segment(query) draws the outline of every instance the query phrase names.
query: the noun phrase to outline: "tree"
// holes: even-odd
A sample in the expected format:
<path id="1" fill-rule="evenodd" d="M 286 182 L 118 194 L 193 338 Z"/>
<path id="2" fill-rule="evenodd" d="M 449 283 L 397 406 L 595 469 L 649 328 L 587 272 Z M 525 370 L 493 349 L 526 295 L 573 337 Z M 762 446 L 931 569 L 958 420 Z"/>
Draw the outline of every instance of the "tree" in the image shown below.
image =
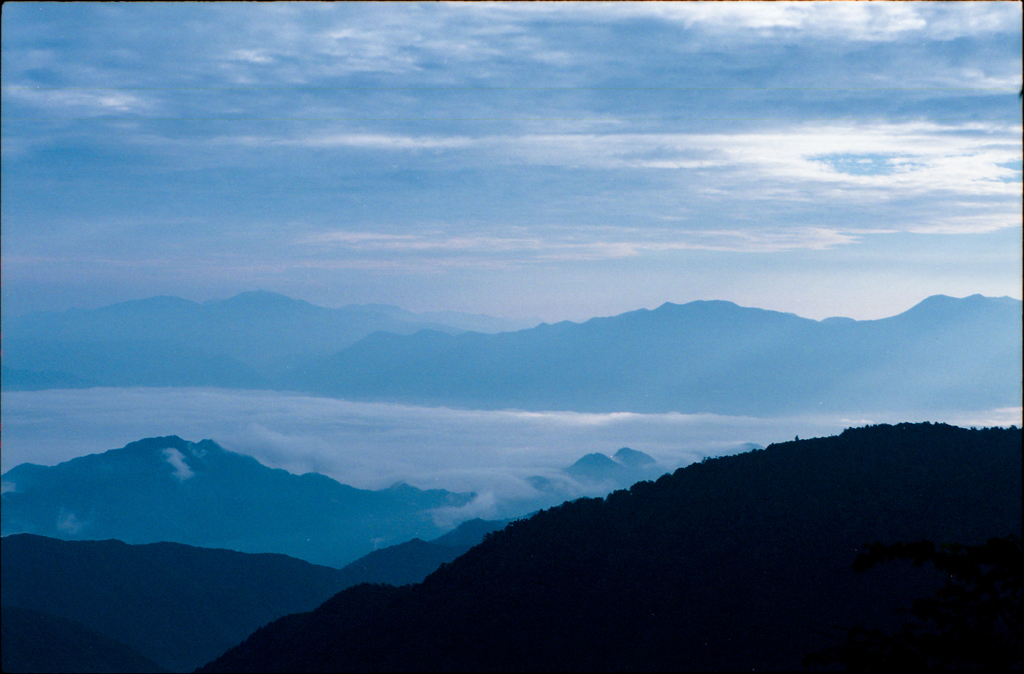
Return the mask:
<path id="1" fill-rule="evenodd" d="M 949 575 L 946 584 L 931 597 L 916 600 L 909 612 L 915 618 L 896 634 L 860 627 L 850 629 L 845 645 L 808 656 L 805 664 L 843 664 L 851 671 L 876 671 L 898 669 L 1021 670 L 1021 586 L 1022 552 L 1020 537 L 992 538 L 985 545 L 969 546 L 954 544 L 938 546 L 929 541 L 888 545 L 874 543 L 854 561 L 854 569 L 863 572 L 884 561 L 907 560 L 919 566 L 929 563 Z"/>

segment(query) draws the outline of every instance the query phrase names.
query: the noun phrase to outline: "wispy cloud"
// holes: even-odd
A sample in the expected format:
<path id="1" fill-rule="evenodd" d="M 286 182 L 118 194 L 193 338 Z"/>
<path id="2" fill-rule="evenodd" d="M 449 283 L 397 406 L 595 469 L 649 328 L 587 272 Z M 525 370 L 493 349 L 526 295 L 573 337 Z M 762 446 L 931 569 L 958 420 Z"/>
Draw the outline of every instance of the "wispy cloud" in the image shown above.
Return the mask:
<path id="1" fill-rule="evenodd" d="M 856 242 L 856 235 L 822 227 L 735 229 L 700 229 L 690 230 L 643 228 L 573 228 L 564 226 L 535 231 L 529 235 L 471 236 L 450 235 L 440 231 L 415 234 L 386 234 L 369 231 L 330 231 L 304 237 L 296 243 L 327 248 L 336 253 L 388 253 L 395 262 L 395 255 L 411 255 L 449 258 L 446 264 L 491 264 L 502 259 L 506 264 L 547 263 L 554 261 L 608 260 L 634 257 L 648 253 L 678 250 L 705 250 L 765 252 L 806 248 L 818 250 Z"/>
<path id="2" fill-rule="evenodd" d="M 1020 8 L 1014 3 L 10 3 L 4 7 L 3 77 L 4 296 L 49 297 L 53 306 L 70 307 L 70 297 L 96 296 L 95 305 L 158 292 L 208 298 L 257 286 L 311 298 L 344 291 L 347 300 L 435 305 L 442 279 L 461 281 L 444 295 L 483 311 L 500 297 L 518 302 L 523 285 L 563 294 L 574 284 L 549 282 L 551 273 L 596 288 L 610 269 L 623 270 L 614 285 L 648 289 L 644 304 L 657 304 L 680 287 L 679 270 L 729 252 L 728 283 L 700 287 L 710 298 L 782 282 L 798 257 L 814 252 L 823 270 L 846 251 L 901 246 L 901 260 L 922 250 L 960 270 L 961 295 L 978 291 L 974 243 L 1006 258 L 1005 233 L 1020 228 Z M 1016 265 L 1004 262 L 1003 293 L 1020 292 Z M 562 314 L 577 315 L 580 295 L 565 295 Z M 774 266 L 753 268 L 746 252 L 772 258 Z M 802 283 L 822 304 L 834 295 Z"/>
<path id="3" fill-rule="evenodd" d="M 75 513 L 66 510 L 62 508 L 59 513 L 56 525 L 57 529 L 69 535 L 77 535 L 88 523 L 79 519 Z"/>
<path id="4" fill-rule="evenodd" d="M 66 89 L 45 89 L 25 87 L 6 87 L 4 93 L 15 101 L 28 104 L 63 117 L 77 117 L 104 116 L 127 113 L 149 113 L 158 108 L 157 103 L 152 98 L 133 92 L 110 90 Z"/>
<path id="5" fill-rule="evenodd" d="M 175 469 L 173 475 L 179 482 L 183 482 L 188 479 L 194 476 L 194 473 L 189 466 L 185 463 L 183 454 L 178 450 L 173 448 L 167 448 L 162 451 L 166 461 Z"/>
<path id="6" fill-rule="evenodd" d="M 1015 8 L 997 3 L 982 3 L 970 12 L 963 12 L 958 8 L 929 3 L 901 4 L 894 6 L 884 6 L 867 3 L 840 3 L 836 4 L 789 2 L 761 3 L 738 3 L 722 6 L 693 2 L 674 3 L 639 3 L 622 11 L 638 15 L 653 16 L 737 38 L 746 30 L 758 37 L 805 39 L 808 35 L 831 39 L 840 36 L 844 39 L 869 42 L 898 40 L 912 33 L 932 39 L 951 40 L 959 37 L 1006 32 L 1010 30 L 1008 24 L 1020 17 Z"/>
<path id="7" fill-rule="evenodd" d="M 289 147 L 325 149 L 330 148 L 349 148 L 367 150 L 390 150 L 397 151 L 442 150 L 464 148 L 479 145 L 479 141 L 464 137 L 447 137 L 415 136 L 395 134 L 345 133 L 325 133 L 305 135 L 297 138 L 281 138 L 249 136 L 233 136 L 214 139 L 210 143 L 233 144 L 255 147 Z"/>
<path id="8" fill-rule="evenodd" d="M 115 448 L 145 437 L 175 434 L 193 441 L 210 437 L 226 448 L 256 457 L 263 464 L 297 473 L 316 471 L 357 487 L 379 489 L 401 480 L 419 487 L 477 492 L 481 497 L 461 513 L 438 513 L 449 518 L 508 516 L 507 504 L 538 496 L 529 479 L 537 474 L 555 482 L 564 493 L 582 495 L 588 490 L 561 472 L 587 452 L 611 454 L 624 445 L 650 454 L 668 470 L 710 456 L 735 452 L 748 441 L 764 445 L 777 441 L 834 434 L 850 426 L 884 422 L 940 420 L 966 425 L 1020 424 L 1020 408 L 954 415 L 931 412 L 895 411 L 888 417 L 814 417 L 770 419 L 678 414 L 586 414 L 566 412 L 480 411 L 365 403 L 270 392 L 205 389 L 98 389 L 3 393 L 4 425 L 3 471 L 28 459 L 45 465 Z M 84 525 L 72 512 L 61 513 L 67 531 Z M 168 462 L 180 457 L 167 453 Z M 75 436 L 75 444 L 61 441 Z"/>

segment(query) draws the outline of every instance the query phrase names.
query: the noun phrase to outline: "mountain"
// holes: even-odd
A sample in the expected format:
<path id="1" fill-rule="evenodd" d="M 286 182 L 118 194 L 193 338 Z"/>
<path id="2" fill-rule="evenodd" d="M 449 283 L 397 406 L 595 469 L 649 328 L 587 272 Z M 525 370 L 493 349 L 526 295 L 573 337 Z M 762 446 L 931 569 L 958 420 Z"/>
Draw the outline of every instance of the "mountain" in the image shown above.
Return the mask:
<path id="1" fill-rule="evenodd" d="M 89 541 L 67 541 L 20 533 L 0 539 L 0 596 L 6 616 L 2 627 L 5 641 L 9 638 L 8 608 L 18 607 L 80 624 L 84 628 L 120 643 L 171 671 L 190 671 L 235 644 L 263 624 L 290 613 L 310 610 L 346 586 L 342 571 L 275 554 L 250 554 L 169 543 L 129 545 L 117 540 Z"/>
<path id="2" fill-rule="evenodd" d="M 738 415 L 979 410 L 1021 406 L 1022 304 L 1011 298 L 933 296 L 898 316 L 868 321 L 834 318 L 818 321 L 716 300 L 674 304 L 576 323 L 564 322 L 493 334 L 486 333 L 530 324 L 457 313 L 416 314 L 386 305 L 352 305 L 333 310 L 265 291 L 202 304 L 171 297 L 156 297 L 92 310 L 42 313 L 4 319 L 3 387 L 7 390 L 97 386 L 210 386 L 288 390 L 360 400 L 489 409 L 712 413 Z"/>
<path id="3" fill-rule="evenodd" d="M 21 533 L 0 539 L 0 602 L 3 606 L 4 671 L 190 671 L 238 643 L 256 629 L 284 615 L 311 610 L 342 589 L 369 581 L 402 585 L 417 582 L 482 541 L 486 534 L 504 527 L 509 521 L 470 520 L 432 542 L 417 539 L 375 551 L 339 570 L 276 554 L 253 554 L 168 543 L 129 545 L 119 541 L 66 541 Z"/>
<path id="4" fill-rule="evenodd" d="M 500 530 L 513 520 L 501 520 L 497 521 L 474 519 L 461 524 L 455 529 L 432 541 L 424 541 L 418 538 L 372 552 L 340 569 L 345 587 L 366 583 L 383 583 L 399 586 L 420 582 L 441 565 L 452 561 L 482 541 L 487 534 Z"/>
<path id="5" fill-rule="evenodd" d="M 121 386 L 188 386 L 205 385 L 235 388 L 270 388 L 288 385 L 287 378 L 294 370 L 303 368 L 310 359 L 333 353 L 378 330 L 407 335 L 426 328 L 454 334 L 470 328 L 485 331 L 534 324 L 454 312 L 418 314 L 383 305 L 351 305 L 338 309 L 325 308 L 274 293 L 259 291 L 243 293 L 226 300 L 198 303 L 175 297 L 154 297 L 95 309 L 37 313 L 4 318 L 4 372 L 2 383 L 6 390 L 28 390 L 51 387 Z"/>
<path id="6" fill-rule="evenodd" d="M 378 491 L 356 489 L 315 473 L 299 475 L 265 467 L 253 458 L 225 450 L 211 440 L 194 443 L 173 436 L 141 440 L 108 452 L 81 457 L 50 467 L 22 463 L 4 474 L 0 526 L 3 534 L 29 533 L 71 540 L 116 538 L 130 543 L 174 542 L 249 552 L 277 552 L 324 565 L 340 567 L 383 545 L 394 544 L 416 538 L 431 539 L 445 532 L 431 518 L 432 509 L 464 505 L 474 496 L 438 490 L 421 490 L 402 484 Z"/>
<path id="7" fill-rule="evenodd" d="M 451 327 L 463 331 L 471 331 L 485 333 L 494 333 L 515 331 L 535 327 L 543 322 L 540 318 L 510 319 L 499 318 L 486 315 L 451 311 L 426 312 L 416 313 L 390 305 L 371 304 L 345 306 L 343 307 L 379 312 L 404 321 L 416 323 L 432 323 Z"/>
<path id="8" fill-rule="evenodd" d="M 14 606 L 3 605 L 0 611 L 2 618 L 2 645 L 0 663 L 4 672 L 37 672 L 43 674 L 54 672 L 83 672 L 140 674 L 147 672 L 163 672 L 168 671 L 128 646 L 90 629 L 82 623 Z"/>
<path id="9" fill-rule="evenodd" d="M 610 482 L 623 488 L 643 479 L 653 479 L 663 473 L 654 458 L 642 452 L 623 447 L 616 452 L 612 459 L 601 453 L 589 453 L 566 469 L 567 473 L 578 480 L 585 482 Z"/>
<path id="10" fill-rule="evenodd" d="M 911 600 L 936 592 L 949 574 L 896 562 L 861 574 L 851 569 L 856 555 L 866 543 L 926 540 L 978 544 L 994 536 L 1021 535 L 1021 429 L 968 430 L 940 424 L 899 424 L 850 429 L 838 436 L 770 445 L 767 449 L 705 461 L 601 499 L 580 499 L 513 523 L 414 586 L 361 585 L 343 591 L 310 613 L 290 615 L 264 627 L 200 671 L 560 671 L 793 670 L 801 668 L 804 654 L 841 642 L 852 625 L 893 631 L 903 624 Z"/>
<path id="11" fill-rule="evenodd" d="M 752 415 L 807 412 L 988 409 L 1021 405 L 1022 304 L 1018 299 L 975 296 L 959 299 L 936 295 L 895 317 L 869 321 L 837 320 L 814 321 L 791 314 L 741 307 L 726 301 L 701 301 L 593 319 L 581 324 L 566 322 L 496 335 L 469 333 L 454 335 L 424 330 L 408 336 L 376 332 L 328 358 L 296 379 L 296 388 L 354 399 L 476 408 L 548 410 L 710 413 Z"/>

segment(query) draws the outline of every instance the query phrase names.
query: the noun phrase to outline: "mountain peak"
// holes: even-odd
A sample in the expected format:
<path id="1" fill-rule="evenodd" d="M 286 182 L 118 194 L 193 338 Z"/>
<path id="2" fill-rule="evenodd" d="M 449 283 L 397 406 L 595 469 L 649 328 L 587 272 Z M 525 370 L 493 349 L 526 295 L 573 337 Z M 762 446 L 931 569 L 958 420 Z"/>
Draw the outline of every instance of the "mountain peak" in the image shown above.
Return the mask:
<path id="1" fill-rule="evenodd" d="M 970 312 L 990 310 L 1005 310 L 1009 308 L 1014 308 L 1020 312 L 1021 301 L 1007 296 L 999 297 L 988 297 L 980 294 L 976 294 L 961 298 L 938 294 L 926 298 L 906 311 L 892 318 L 909 317 L 941 318 L 965 312 Z"/>
<path id="2" fill-rule="evenodd" d="M 627 447 L 623 447 L 616 452 L 613 456 L 614 460 L 626 466 L 633 468 L 639 467 L 656 463 L 655 459 L 646 453 L 632 449 Z"/>
<path id="3" fill-rule="evenodd" d="M 243 292 L 225 300 L 214 301 L 211 303 L 224 307 L 232 307 L 261 309 L 309 307 L 313 306 L 303 300 L 294 299 L 282 294 L 269 291 L 258 290 Z"/>
<path id="4" fill-rule="evenodd" d="M 618 462 L 601 453 L 589 453 L 564 470 L 575 478 L 592 481 L 600 481 L 620 478 L 626 471 L 626 467 Z"/>

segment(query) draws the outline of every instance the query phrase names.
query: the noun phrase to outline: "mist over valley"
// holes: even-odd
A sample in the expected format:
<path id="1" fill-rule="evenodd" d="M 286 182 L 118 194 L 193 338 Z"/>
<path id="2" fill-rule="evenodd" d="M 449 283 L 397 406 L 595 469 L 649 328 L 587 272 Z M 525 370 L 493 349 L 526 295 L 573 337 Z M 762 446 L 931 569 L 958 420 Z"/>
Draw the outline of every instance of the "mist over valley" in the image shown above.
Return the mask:
<path id="1" fill-rule="evenodd" d="M 5 3 L 2 18 L 0 372 L 0 667 L 4 672 L 369 671 L 789 671 L 801 669 L 1020 671 L 1021 477 L 1024 353 L 1020 3 L 682 2 L 613 3 Z"/>

